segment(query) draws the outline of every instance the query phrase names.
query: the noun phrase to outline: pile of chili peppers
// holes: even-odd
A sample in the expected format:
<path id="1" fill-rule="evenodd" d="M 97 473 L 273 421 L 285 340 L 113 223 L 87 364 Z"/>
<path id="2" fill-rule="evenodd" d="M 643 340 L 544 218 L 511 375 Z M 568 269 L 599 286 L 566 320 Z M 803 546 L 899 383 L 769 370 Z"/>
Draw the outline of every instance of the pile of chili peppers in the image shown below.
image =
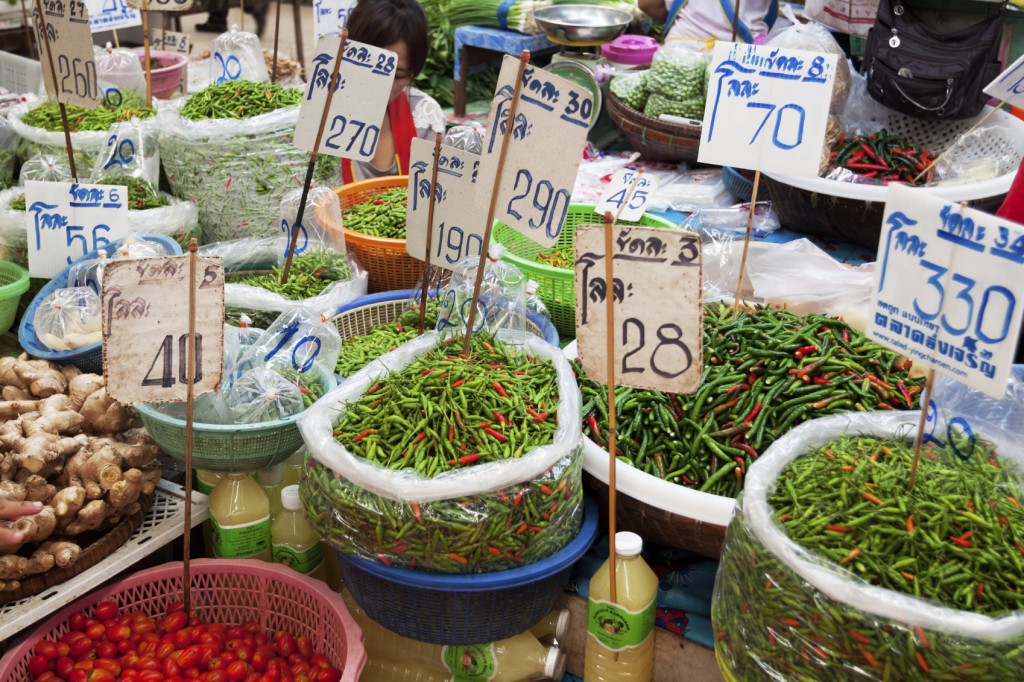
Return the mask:
<path id="1" fill-rule="evenodd" d="M 574 249 L 573 245 L 569 245 L 547 251 L 543 251 L 537 254 L 535 258 L 537 262 L 554 268 L 565 269 L 572 269 L 574 266 Z"/>
<path id="2" fill-rule="evenodd" d="M 704 306 L 704 366 L 700 388 L 690 396 L 616 387 L 617 457 L 646 473 L 710 493 L 733 497 L 740 492 L 748 466 L 777 438 L 804 420 L 844 411 L 916 409 L 924 378 L 910 376 L 911 361 L 873 342 L 839 319 L 818 315 L 798 316 L 784 309 L 761 307 L 741 308 L 736 316 L 726 304 L 715 303 Z M 583 401 L 583 432 L 603 448 L 607 446 L 607 388 L 587 379 L 580 365 L 576 365 Z"/>
<path id="3" fill-rule="evenodd" d="M 339 376 L 348 377 L 369 363 L 419 335 L 419 309 L 409 309 L 391 322 L 374 326 L 366 334 L 344 338 L 335 371 Z M 435 327 L 440 304 L 436 298 L 428 297 L 423 326 L 428 330 Z"/>
<path id="4" fill-rule="evenodd" d="M 910 184 L 918 184 L 928 181 L 929 174 L 922 176 L 920 181 L 915 182 L 915 178 L 934 160 L 935 155 L 926 148 L 913 148 L 904 135 L 892 134 L 883 129 L 877 133 L 865 136 L 857 134 L 847 138 L 844 132 L 830 151 L 830 162 L 834 166 L 848 169 L 864 177 L 875 178 L 882 182 L 900 181 Z"/>

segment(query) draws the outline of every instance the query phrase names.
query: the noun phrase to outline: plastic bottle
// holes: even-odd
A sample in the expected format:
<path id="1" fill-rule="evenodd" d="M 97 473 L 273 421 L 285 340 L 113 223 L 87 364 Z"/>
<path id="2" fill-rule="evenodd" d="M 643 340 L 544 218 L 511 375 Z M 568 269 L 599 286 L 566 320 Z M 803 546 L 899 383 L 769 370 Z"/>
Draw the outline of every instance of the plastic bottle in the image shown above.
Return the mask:
<path id="1" fill-rule="evenodd" d="M 222 473 L 196 469 L 193 473 L 193 489 L 196 491 L 208 496 L 223 477 Z M 213 557 L 211 520 L 210 522 L 209 518 L 201 525 L 204 551 L 207 557 Z"/>
<path id="2" fill-rule="evenodd" d="M 497 642 L 462 646 L 445 646 L 416 641 L 393 632 L 372 620 L 358 605 L 348 591 L 344 590 L 342 595 L 349 610 L 363 631 L 365 648 L 370 657 L 388 657 L 400 651 L 403 663 L 426 667 L 459 679 L 483 679 L 492 682 L 510 682 L 524 680 L 536 675 L 557 679 L 556 674 L 564 668 L 565 660 L 556 647 L 544 647 L 529 631 Z"/>
<path id="3" fill-rule="evenodd" d="M 272 558 L 270 530 L 270 503 L 264 491 L 250 473 L 232 473 L 224 476 L 211 493 L 209 500 L 209 510 L 212 528 L 212 544 L 214 556 L 220 558 L 254 558 L 270 562 Z"/>
<path id="4" fill-rule="evenodd" d="M 616 561 L 615 565 L 616 603 L 610 601 L 609 561 L 605 562 L 591 578 L 588 605 L 584 668 L 584 676 L 587 682 L 606 682 L 617 681 L 642 682 L 651 680 L 653 675 L 654 645 L 655 601 L 658 585 L 658 578 L 641 557 L 642 539 L 636 533 L 620 532 L 615 535 Z"/>
<path id="5" fill-rule="evenodd" d="M 305 449 L 300 449 L 291 455 L 283 464 L 283 486 L 300 484 L 301 472 L 304 466 L 305 453 Z"/>
<path id="6" fill-rule="evenodd" d="M 327 577 L 323 546 L 318 535 L 308 524 L 301 503 L 298 486 L 292 485 L 282 489 L 280 493 L 281 511 L 271 524 L 271 531 L 273 562 L 286 565 L 303 574 L 325 581 Z"/>
<path id="7" fill-rule="evenodd" d="M 556 607 L 537 623 L 530 628 L 530 632 L 543 644 L 550 646 L 554 642 L 563 641 L 568 630 L 570 619 L 570 610 Z"/>
<path id="8" fill-rule="evenodd" d="M 272 522 L 280 513 L 282 509 L 281 500 L 281 491 L 285 485 L 283 482 L 283 464 L 277 464 L 257 472 L 257 479 L 270 501 L 271 517 Z"/>
<path id="9" fill-rule="evenodd" d="M 450 673 L 445 673 L 428 667 L 406 662 L 401 662 L 369 655 L 360 678 L 360 682 L 449 682 L 454 679 Z"/>

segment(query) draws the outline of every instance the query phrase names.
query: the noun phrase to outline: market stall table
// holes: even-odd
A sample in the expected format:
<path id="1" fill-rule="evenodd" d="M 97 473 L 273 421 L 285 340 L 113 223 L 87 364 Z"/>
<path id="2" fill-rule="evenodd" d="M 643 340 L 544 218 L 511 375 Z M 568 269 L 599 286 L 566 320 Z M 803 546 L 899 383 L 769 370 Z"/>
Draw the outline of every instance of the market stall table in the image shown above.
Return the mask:
<path id="1" fill-rule="evenodd" d="M 471 67 L 486 63 L 499 58 L 504 54 L 519 56 L 523 50 L 527 50 L 534 56 L 555 53 L 559 48 L 544 35 L 529 36 L 513 31 L 472 26 L 462 26 L 455 29 L 454 102 L 454 116 L 465 117 L 467 101 L 467 85 Z"/>

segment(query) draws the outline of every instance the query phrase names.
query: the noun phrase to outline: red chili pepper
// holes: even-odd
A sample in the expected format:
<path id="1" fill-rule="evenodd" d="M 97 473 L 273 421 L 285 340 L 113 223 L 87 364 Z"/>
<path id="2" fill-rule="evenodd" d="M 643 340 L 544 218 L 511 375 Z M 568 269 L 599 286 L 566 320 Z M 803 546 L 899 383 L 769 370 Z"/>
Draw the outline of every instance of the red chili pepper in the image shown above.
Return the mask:
<path id="1" fill-rule="evenodd" d="M 925 673 L 929 672 L 929 668 L 923 655 L 919 652 L 915 652 L 915 657 L 919 665 Z"/>
<path id="2" fill-rule="evenodd" d="M 488 426 L 489 427 L 483 427 L 483 429 L 486 433 L 490 435 L 500 442 L 505 443 L 508 439 L 508 437 L 501 433 L 495 430 Z"/>
<path id="3" fill-rule="evenodd" d="M 828 525 L 824 530 L 840 533 L 847 533 L 851 531 L 850 527 L 842 525 Z"/>
<path id="4" fill-rule="evenodd" d="M 896 385 L 904 399 L 909 408 L 912 404 L 912 397 L 909 392 L 905 384 L 901 381 L 897 381 Z"/>
<path id="5" fill-rule="evenodd" d="M 517 529 L 515 532 L 518 536 L 524 532 L 528 529 L 529 525 L 527 522 L 522 522 L 522 523 Z"/>
<path id="6" fill-rule="evenodd" d="M 720 414 L 725 411 L 733 407 L 740 402 L 740 398 L 737 398 L 717 407 L 713 411 L 715 415 Z"/>
<path id="7" fill-rule="evenodd" d="M 499 556 L 503 553 L 501 551 L 493 547 L 488 547 L 488 552 L 493 555 L 498 556 Z"/>
<path id="8" fill-rule="evenodd" d="M 757 402 L 749 414 L 744 418 L 744 423 L 751 423 L 758 415 L 762 408 L 762 402 Z"/>
<path id="9" fill-rule="evenodd" d="M 488 352 L 493 353 L 495 352 L 493 347 L 487 342 L 486 341 L 482 341 L 481 343 Z"/>
<path id="10" fill-rule="evenodd" d="M 404 333 L 404 330 L 402 325 L 400 321 L 396 321 L 396 326 L 399 333 Z"/>
<path id="11" fill-rule="evenodd" d="M 430 368 L 421 371 L 420 374 L 423 376 L 427 376 L 433 373 L 434 369 Z"/>
<path id="12" fill-rule="evenodd" d="M 853 170 L 876 171 L 885 171 L 889 168 L 880 164 L 866 163 L 847 163 L 846 166 Z"/>
<path id="13" fill-rule="evenodd" d="M 832 382 L 828 379 L 822 376 L 817 376 L 812 378 L 812 383 L 820 385 L 828 385 Z"/>
<path id="14" fill-rule="evenodd" d="M 745 383 L 741 383 L 733 386 L 727 391 L 726 396 L 730 395 L 736 391 L 741 389 L 745 390 L 749 389 L 749 385 Z"/>
<path id="15" fill-rule="evenodd" d="M 753 447 L 744 443 L 737 443 L 733 445 L 742 450 L 748 454 L 752 459 L 757 459 L 759 455 Z"/>
<path id="16" fill-rule="evenodd" d="M 232 181 L 233 178 L 229 178 L 226 183 L 225 188 L 226 190 L 230 188 Z"/>
<path id="17" fill-rule="evenodd" d="M 871 502 L 877 505 L 882 505 L 883 501 L 879 498 L 871 493 L 867 492 L 863 492 L 862 497 L 866 500 Z"/>
<path id="18" fill-rule="evenodd" d="M 592 435 L 597 438 L 601 438 L 601 436 L 596 419 L 594 415 L 590 415 L 587 419 L 588 425 L 590 427 Z"/>
<path id="19" fill-rule="evenodd" d="M 851 628 L 847 631 L 855 640 L 862 644 L 870 644 L 871 640 Z"/>
<path id="20" fill-rule="evenodd" d="M 384 201 L 381 199 L 377 199 L 372 202 L 376 205 L 380 205 L 384 204 Z"/>
<path id="21" fill-rule="evenodd" d="M 417 441 L 421 441 L 425 439 L 427 435 L 425 432 L 419 432 L 421 433 L 417 434 L 416 439 Z"/>
<path id="22" fill-rule="evenodd" d="M 519 506 L 523 497 L 525 490 L 521 490 L 515 495 L 514 499 L 514 503 L 513 501 L 514 506 Z"/>
<path id="23" fill-rule="evenodd" d="M 374 429 L 371 428 L 363 431 L 352 440 L 357 443 L 361 441 L 373 433 L 374 433 Z"/>
<path id="24" fill-rule="evenodd" d="M 386 566 L 391 566 L 390 559 L 385 554 L 381 552 L 377 552 L 376 555 L 379 560 Z"/>
<path id="25" fill-rule="evenodd" d="M 456 388 L 460 386 L 464 383 L 464 379 L 459 379 L 452 384 L 452 388 Z"/>
<path id="26" fill-rule="evenodd" d="M 454 459 L 449 461 L 449 464 L 453 465 L 458 464 L 462 465 L 469 464 L 476 462 L 480 459 L 480 455 L 477 453 L 466 455 L 461 457 L 456 460 Z"/>
<path id="27" fill-rule="evenodd" d="M 964 548 L 968 548 L 972 546 L 971 540 L 967 540 L 954 536 L 950 536 L 951 541 L 959 546 Z"/>
<path id="28" fill-rule="evenodd" d="M 415 517 L 418 522 L 422 522 L 421 513 L 421 508 L 418 502 L 411 503 L 411 508 Z"/>
<path id="29" fill-rule="evenodd" d="M 547 485 L 543 484 L 540 486 L 540 490 L 546 495 L 551 495 L 553 492 Z"/>
<path id="30" fill-rule="evenodd" d="M 458 563 L 464 565 L 468 564 L 468 560 L 465 558 L 453 552 L 449 554 L 449 558 Z"/>
<path id="31" fill-rule="evenodd" d="M 905 524 L 907 532 L 912 534 L 914 531 L 915 525 L 914 527 L 913 515 L 909 515 L 907 519 Z"/>
<path id="32" fill-rule="evenodd" d="M 507 398 L 509 397 L 507 393 L 503 387 L 498 381 L 492 382 L 492 386 L 497 393 L 502 397 Z"/>
<path id="33" fill-rule="evenodd" d="M 888 390 L 892 390 L 893 387 L 887 383 L 883 381 L 876 376 L 868 372 L 865 376 L 868 380 L 882 388 Z"/>
<path id="34" fill-rule="evenodd" d="M 800 621 L 792 618 L 785 618 L 780 621 L 786 625 L 793 627 L 798 627 L 802 624 Z"/>
<path id="35" fill-rule="evenodd" d="M 508 504 L 510 503 L 510 498 L 503 492 L 499 491 L 498 494 L 499 498 L 501 499 L 503 503 Z"/>
<path id="36" fill-rule="evenodd" d="M 369 388 L 367 392 L 368 394 L 372 394 L 376 392 L 380 387 L 380 381 L 376 382 Z"/>
<path id="37" fill-rule="evenodd" d="M 497 411 L 491 411 L 499 425 L 503 425 L 509 422 L 502 414 Z"/>
<path id="38" fill-rule="evenodd" d="M 798 348 L 794 353 L 795 359 L 800 360 L 806 355 L 817 352 L 819 348 L 814 344 Z"/>

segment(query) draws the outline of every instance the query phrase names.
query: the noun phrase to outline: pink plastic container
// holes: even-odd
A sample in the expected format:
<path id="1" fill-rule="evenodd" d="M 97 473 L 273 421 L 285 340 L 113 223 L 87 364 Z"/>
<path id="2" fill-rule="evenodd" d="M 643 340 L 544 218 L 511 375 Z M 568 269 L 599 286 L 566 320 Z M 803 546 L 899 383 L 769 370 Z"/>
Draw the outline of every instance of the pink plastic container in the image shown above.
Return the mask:
<path id="1" fill-rule="evenodd" d="M 283 630 L 308 637 L 315 652 L 323 654 L 342 672 L 342 682 L 357 682 L 366 662 L 362 631 L 348 611 L 341 597 L 319 581 L 311 579 L 283 566 L 255 560 L 196 559 L 190 565 L 192 578 L 191 605 L 205 621 L 219 621 L 231 625 L 255 620 L 267 634 Z M 140 610 L 152 616 L 162 614 L 169 604 L 182 599 L 183 567 L 182 562 L 173 562 L 140 572 L 69 604 L 42 623 L 17 646 L 0 659 L 0 679 L 4 682 L 28 682 L 31 678 L 27 670 L 33 646 L 41 638 L 59 639 L 67 630 L 66 622 L 73 613 L 84 610 L 90 616 L 95 605 L 104 600 L 114 600 L 121 610 Z"/>
<path id="2" fill-rule="evenodd" d="M 602 55 L 614 64 L 629 67 L 633 67 L 650 64 L 659 46 L 655 39 L 647 36 L 627 34 L 618 37 L 610 43 L 602 45 Z"/>
<path id="3" fill-rule="evenodd" d="M 167 99 L 173 95 L 181 82 L 184 72 L 184 68 L 188 60 L 187 56 L 179 53 L 159 50 L 150 50 L 150 59 L 154 64 L 151 76 L 153 97 Z M 145 68 L 143 49 L 137 47 L 136 51 L 139 56 L 140 64 Z M 156 68 L 157 63 L 164 65 Z"/>

